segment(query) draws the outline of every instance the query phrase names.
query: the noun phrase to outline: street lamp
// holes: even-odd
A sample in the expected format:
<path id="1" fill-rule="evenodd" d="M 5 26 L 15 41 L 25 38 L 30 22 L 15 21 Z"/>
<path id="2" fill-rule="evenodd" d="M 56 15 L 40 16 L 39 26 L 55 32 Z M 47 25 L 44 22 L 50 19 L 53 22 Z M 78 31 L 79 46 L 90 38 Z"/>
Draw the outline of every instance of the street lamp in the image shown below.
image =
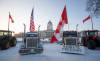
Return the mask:
<path id="1" fill-rule="evenodd" d="M 26 42 L 25 37 L 26 39 L 26 34 L 25 36 L 26 30 L 26 26 L 23 22 L 24 29 L 23 40 L 24 45 Z M 26 49 L 26 46 L 25 47 Z"/>
<path id="2" fill-rule="evenodd" d="M 40 32 L 40 24 L 38 27 L 38 37 L 37 46 L 38 48 L 38 44 L 40 41 L 39 30 Z"/>
<path id="3" fill-rule="evenodd" d="M 38 27 L 38 33 L 40 30 L 40 24 Z"/>
<path id="4" fill-rule="evenodd" d="M 40 24 L 38 27 L 38 35 L 40 38 L 39 32 L 40 34 L 39 30 L 40 32 Z"/>
<path id="5" fill-rule="evenodd" d="M 76 31 L 78 31 L 78 28 L 79 24 L 77 24 L 76 27 Z"/>

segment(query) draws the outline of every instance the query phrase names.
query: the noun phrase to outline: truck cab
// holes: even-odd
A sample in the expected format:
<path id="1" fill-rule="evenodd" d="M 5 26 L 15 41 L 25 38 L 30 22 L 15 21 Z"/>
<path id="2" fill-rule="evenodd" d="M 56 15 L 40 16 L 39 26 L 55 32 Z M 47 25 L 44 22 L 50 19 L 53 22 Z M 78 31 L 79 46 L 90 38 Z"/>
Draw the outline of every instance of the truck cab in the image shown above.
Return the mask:
<path id="1" fill-rule="evenodd" d="M 37 32 L 28 32 L 28 34 L 27 32 L 25 36 L 27 37 L 25 37 L 26 41 L 26 48 L 37 48 L 39 46 L 37 45 L 41 43 L 40 40 L 40 39 Z"/>
<path id="2" fill-rule="evenodd" d="M 90 49 L 94 49 L 98 46 L 100 45 L 100 37 L 98 36 L 98 32 L 100 31 L 97 30 L 87 30 L 83 31 L 80 33 L 81 35 L 82 40 L 81 38 L 82 41 L 84 46 L 88 47 Z"/>
<path id="3" fill-rule="evenodd" d="M 20 54 L 24 54 L 37 53 L 42 53 L 43 51 L 43 47 L 40 40 L 39 35 L 37 32 L 28 32 L 24 35 L 26 36 L 23 38 L 23 44 L 20 50 L 19 51 Z"/>
<path id="4" fill-rule="evenodd" d="M 78 38 L 81 38 L 77 35 L 80 34 L 76 31 L 64 31 L 63 34 L 63 44 L 62 53 L 66 53 L 75 54 L 85 54 L 85 51 L 83 45 L 82 47 L 82 43 L 80 39 Z"/>
<path id="5" fill-rule="evenodd" d="M 16 46 L 16 39 L 14 35 L 14 32 L 10 31 L 9 32 L 6 30 L 0 30 L 0 49 L 4 49 L 3 50 L 11 47 Z"/>
<path id="6" fill-rule="evenodd" d="M 77 36 L 77 31 L 64 31 L 63 34 L 63 41 L 64 45 L 76 45 L 78 39 Z"/>

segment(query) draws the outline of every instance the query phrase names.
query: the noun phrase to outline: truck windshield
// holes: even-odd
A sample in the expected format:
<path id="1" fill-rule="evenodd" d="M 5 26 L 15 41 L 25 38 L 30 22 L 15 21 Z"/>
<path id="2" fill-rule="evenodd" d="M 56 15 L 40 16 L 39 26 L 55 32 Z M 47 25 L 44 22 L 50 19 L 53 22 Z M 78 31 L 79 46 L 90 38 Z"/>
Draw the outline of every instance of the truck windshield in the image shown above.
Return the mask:
<path id="1" fill-rule="evenodd" d="M 96 35 L 96 32 L 88 32 L 88 35 L 91 36 Z"/>
<path id="2" fill-rule="evenodd" d="M 67 32 L 63 32 L 63 37 L 77 37 L 77 32 L 75 31 L 65 31 Z"/>
<path id="3" fill-rule="evenodd" d="M 8 31 L 0 31 L 0 36 L 8 35 Z M 9 32 L 9 36 L 13 35 L 12 34 L 12 32 Z"/>
<path id="4" fill-rule="evenodd" d="M 38 35 L 36 34 L 26 34 L 26 37 L 38 37 Z"/>

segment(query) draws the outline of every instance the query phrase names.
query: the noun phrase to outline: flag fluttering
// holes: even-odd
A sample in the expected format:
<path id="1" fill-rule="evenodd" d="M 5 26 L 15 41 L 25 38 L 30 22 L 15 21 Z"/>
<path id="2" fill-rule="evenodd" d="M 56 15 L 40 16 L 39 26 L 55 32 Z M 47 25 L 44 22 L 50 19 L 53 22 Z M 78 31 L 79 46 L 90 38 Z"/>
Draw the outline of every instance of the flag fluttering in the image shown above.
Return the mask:
<path id="1" fill-rule="evenodd" d="M 34 32 L 35 30 L 34 20 L 33 9 L 32 10 L 30 20 L 30 32 Z"/>
<path id="2" fill-rule="evenodd" d="M 83 21 L 83 23 L 90 19 L 91 19 L 90 15 L 86 17 Z"/>
<path id="3" fill-rule="evenodd" d="M 61 19 L 58 24 L 53 36 L 52 37 L 50 42 L 52 43 L 60 41 L 60 37 L 61 29 L 63 28 L 64 24 L 68 24 L 68 20 L 67 15 L 66 6 L 65 6 L 61 15 Z"/>
<path id="4" fill-rule="evenodd" d="M 62 28 L 63 24 L 63 21 L 61 19 L 60 22 L 59 22 L 57 27 L 55 31 L 55 33 L 59 33 L 61 28 Z"/>
<path id="5" fill-rule="evenodd" d="M 11 20 L 12 23 L 14 23 L 14 21 L 9 11 L 9 22 Z"/>
<path id="6" fill-rule="evenodd" d="M 91 20 L 92 28 L 93 31 L 93 21 L 91 16 L 90 15 L 86 17 L 83 21 L 83 23 L 89 20 Z"/>
<path id="7" fill-rule="evenodd" d="M 64 23 L 68 24 L 68 18 L 66 8 L 66 4 L 64 8 L 64 9 L 61 15 L 62 21 L 64 21 Z"/>
<path id="8" fill-rule="evenodd" d="M 51 39 L 50 43 L 53 43 L 58 41 L 56 37 L 55 36 L 54 34 Z"/>
<path id="9" fill-rule="evenodd" d="M 14 21 L 9 11 L 9 15 L 8 26 L 8 34 L 9 36 L 9 32 L 10 20 L 13 24 L 14 22 Z"/>

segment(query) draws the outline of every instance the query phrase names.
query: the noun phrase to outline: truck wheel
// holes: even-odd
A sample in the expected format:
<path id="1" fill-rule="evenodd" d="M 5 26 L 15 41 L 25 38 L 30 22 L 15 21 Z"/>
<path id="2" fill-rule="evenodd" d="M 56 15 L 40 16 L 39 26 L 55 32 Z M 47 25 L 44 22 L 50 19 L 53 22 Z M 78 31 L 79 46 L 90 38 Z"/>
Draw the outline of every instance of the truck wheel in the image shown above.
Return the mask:
<path id="1" fill-rule="evenodd" d="M 87 43 L 88 50 L 89 49 L 95 49 L 96 47 L 96 42 L 95 44 L 94 40 L 89 40 Z"/>
<path id="2" fill-rule="evenodd" d="M 8 41 L 5 47 L 5 48 L 9 48 L 10 46 L 9 42 Z"/>
<path id="3" fill-rule="evenodd" d="M 11 48 L 12 47 L 16 46 L 16 41 L 15 41 L 11 44 Z"/>
<path id="4" fill-rule="evenodd" d="M 35 52 L 40 53 L 44 52 L 43 51 L 43 47 L 40 43 L 38 47 L 38 48 L 35 49 Z"/>
<path id="5" fill-rule="evenodd" d="M 12 37 L 10 41 L 10 46 L 12 47 L 16 46 L 16 44 L 17 42 L 15 37 Z"/>
<path id="6" fill-rule="evenodd" d="M 1 50 L 4 50 L 9 48 L 10 46 L 9 42 L 5 42 L 7 43 L 1 47 Z"/>
<path id="7" fill-rule="evenodd" d="M 42 53 L 43 52 L 43 48 L 41 48 L 37 49 L 39 48 L 35 49 L 35 52 L 38 53 Z"/>

